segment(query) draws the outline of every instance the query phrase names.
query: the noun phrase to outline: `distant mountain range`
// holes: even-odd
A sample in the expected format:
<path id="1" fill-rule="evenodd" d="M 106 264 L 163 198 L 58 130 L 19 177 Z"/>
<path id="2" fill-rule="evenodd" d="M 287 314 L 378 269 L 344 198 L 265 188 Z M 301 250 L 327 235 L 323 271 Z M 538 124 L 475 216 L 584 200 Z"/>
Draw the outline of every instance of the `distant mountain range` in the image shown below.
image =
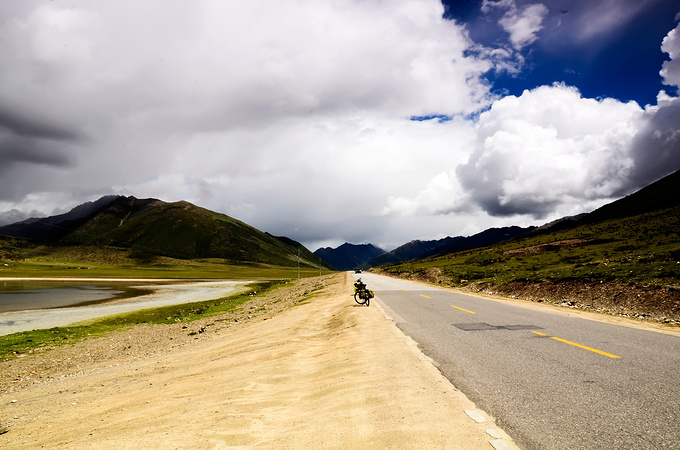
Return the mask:
<path id="1" fill-rule="evenodd" d="M 288 266 L 297 265 L 299 259 L 301 264 L 318 267 L 320 260 L 301 244 L 289 238 L 273 236 L 226 215 L 213 212 L 184 201 L 169 203 L 156 199 L 138 199 L 134 197 L 109 196 L 83 204 L 64 214 L 42 218 L 33 218 L 20 222 L 0 227 L 0 234 L 29 239 L 48 245 L 65 246 L 94 245 L 133 249 L 139 252 L 181 259 L 218 258 L 238 263 L 259 263 Z"/>
<path id="2" fill-rule="evenodd" d="M 438 240 L 423 241 L 419 240 L 414 240 L 391 251 L 387 252 L 371 244 L 365 244 L 357 245 L 346 243 L 335 249 L 329 247 L 316 250 L 314 254 L 323 259 L 338 270 L 349 270 L 357 268 L 368 268 L 433 257 L 448 253 L 486 246 L 525 235 L 535 229 L 535 227 L 524 228 L 516 227 L 505 227 L 503 228 L 492 228 L 469 237 L 448 237 Z"/>
<path id="3" fill-rule="evenodd" d="M 429 241 L 415 240 L 409 242 L 389 252 L 384 253 L 365 262 L 366 266 L 371 267 L 397 263 L 421 258 L 425 255 L 441 247 L 452 240 L 453 238 L 448 237 L 440 240 L 433 240 Z"/>
<path id="4" fill-rule="evenodd" d="M 447 237 L 442 239 L 427 241 L 415 240 L 405 244 L 389 252 L 385 252 L 370 244 L 355 245 L 346 243 L 335 249 L 329 248 L 318 249 L 314 253 L 339 270 L 374 267 L 436 257 L 455 252 L 493 245 L 509 240 L 573 228 L 586 224 L 600 222 L 617 218 L 641 214 L 680 205 L 680 170 L 626 197 L 601 207 L 590 213 L 566 217 L 541 226 L 524 228 L 516 226 L 500 228 L 491 228 L 469 237 Z M 371 248 L 375 254 L 371 257 L 366 248 Z"/>
<path id="5" fill-rule="evenodd" d="M 328 263 L 338 270 L 347 270 L 364 267 L 369 260 L 385 253 L 385 251 L 371 244 L 363 244 L 357 245 L 355 244 L 345 243 L 334 249 L 329 247 L 317 249 L 314 254 Z"/>

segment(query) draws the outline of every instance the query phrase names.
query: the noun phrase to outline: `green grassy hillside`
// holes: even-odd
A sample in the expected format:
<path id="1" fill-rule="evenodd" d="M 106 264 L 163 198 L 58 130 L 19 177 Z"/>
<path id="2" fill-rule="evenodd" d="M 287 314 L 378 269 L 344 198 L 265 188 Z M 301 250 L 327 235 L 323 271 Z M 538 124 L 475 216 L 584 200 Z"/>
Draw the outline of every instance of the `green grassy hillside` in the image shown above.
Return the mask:
<path id="1" fill-rule="evenodd" d="M 246 265 L 263 268 L 286 267 L 297 272 L 298 263 L 303 271 L 311 270 L 319 274 L 320 265 L 325 271 L 329 266 L 299 243 L 288 238 L 272 236 L 233 218 L 198 207 L 187 202 L 166 203 L 155 199 L 137 199 L 133 197 L 120 197 L 89 215 L 70 221 L 40 221 L 41 228 L 35 228 L 36 219 L 29 224 L 35 238 L 18 238 L 0 235 L 0 269 L 11 267 L 26 272 L 39 272 L 41 267 L 50 266 L 49 273 L 71 269 L 88 270 L 87 276 L 95 276 L 96 272 L 134 271 L 168 273 L 186 273 L 189 266 L 196 267 L 198 272 L 211 274 L 222 272 L 226 266 L 234 267 Z M 43 229 L 58 228 L 57 232 L 44 233 Z M 71 272 L 67 275 L 85 276 Z"/>
<path id="2" fill-rule="evenodd" d="M 131 248 L 140 251 L 183 259 L 206 258 L 219 258 L 235 261 L 248 261 L 287 265 L 292 265 L 297 260 L 290 247 L 250 226 L 232 218 L 183 202 L 159 204 L 143 207 L 139 212 L 132 206 L 128 211 L 111 208 L 106 209 L 75 232 L 64 238 L 62 242 L 70 244 L 101 244 Z"/>
<path id="3" fill-rule="evenodd" d="M 558 231 L 488 247 L 454 253 L 437 258 L 384 267 L 380 270 L 393 275 L 419 279 L 439 284 L 539 301 L 544 301 L 624 315 L 649 317 L 666 322 L 680 321 L 680 206 L 643 214 L 587 224 L 568 230 Z"/>
<path id="4" fill-rule="evenodd" d="M 289 239 L 277 238 L 233 218 L 198 207 L 187 202 L 166 203 L 155 199 L 137 199 L 133 197 L 118 197 L 113 201 L 89 215 L 74 221 L 66 221 L 54 224 L 46 220 L 39 221 L 43 228 L 57 228 L 58 233 L 43 234 L 46 238 L 34 237 L 33 242 L 42 244 L 44 252 L 57 252 L 60 248 L 82 246 L 119 248 L 135 250 L 137 258 L 151 260 L 160 256 L 177 259 L 217 258 L 233 263 L 255 263 L 297 267 L 299 257 L 301 265 L 318 266 L 321 260 L 299 244 Z M 34 223 L 26 226 L 36 227 Z"/>

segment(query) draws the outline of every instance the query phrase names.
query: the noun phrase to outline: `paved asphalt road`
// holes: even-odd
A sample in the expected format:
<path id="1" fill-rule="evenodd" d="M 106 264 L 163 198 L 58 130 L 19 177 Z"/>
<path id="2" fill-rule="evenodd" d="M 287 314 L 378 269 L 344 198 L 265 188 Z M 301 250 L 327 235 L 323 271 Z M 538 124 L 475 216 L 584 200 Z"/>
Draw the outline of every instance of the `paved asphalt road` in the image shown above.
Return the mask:
<path id="1" fill-rule="evenodd" d="M 417 342 L 424 353 L 433 359 L 444 375 L 482 409 L 496 418 L 498 424 L 525 449 L 616 449 L 680 448 L 680 335 L 672 335 L 589 320 L 558 312 L 551 308 L 524 307 L 514 302 L 488 299 L 365 273 L 354 277 L 361 277 L 401 330 Z"/>

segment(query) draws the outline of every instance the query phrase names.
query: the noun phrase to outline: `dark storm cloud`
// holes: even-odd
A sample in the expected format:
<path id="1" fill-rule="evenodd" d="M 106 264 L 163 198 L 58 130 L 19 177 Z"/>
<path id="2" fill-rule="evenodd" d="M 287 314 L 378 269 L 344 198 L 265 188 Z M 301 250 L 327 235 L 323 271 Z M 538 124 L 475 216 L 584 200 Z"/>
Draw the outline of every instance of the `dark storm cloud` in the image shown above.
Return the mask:
<path id="1" fill-rule="evenodd" d="M 17 164 L 32 164 L 63 168 L 72 166 L 73 161 L 68 149 L 69 145 L 83 140 L 78 132 L 51 119 L 42 118 L 37 114 L 32 114 L 0 104 L 0 173 L 4 173 L 16 167 Z M 4 180 L 0 184 L 6 184 Z M 3 186 L 4 190 L 9 187 Z"/>
<path id="2" fill-rule="evenodd" d="M 65 147 L 72 143 L 80 141 L 81 137 L 76 131 L 51 119 L 44 119 L 35 114 L 13 109 L 4 105 L 0 105 L 0 172 L 4 172 L 19 163 L 45 165 L 57 167 L 67 167 L 71 165 L 72 161 Z"/>
<path id="3" fill-rule="evenodd" d="M 633 140 L 632 153 L 635 163 L 635 168 L 631 177 L 631 187 L 639 188 L 649 184 L 675 171 L 680 169 L 680 100 L 676 98 L 667 105 L 659 108 Z"/>
<path id="4" fill-rule="evenodd" d="M 18 163 L 23 163 L 45 165 L 57 167 L 66 167 L 71 165 L 71 158 L 68 154 L 67 148 L 69 144 L 77 142 L 81 139 L 77 133 L 67 127 L 56 124 L 48 120 L 42 120 L 38 118 L 33 118 L 19 112 L 11 112 L 6 108 L 0 107 L 0 172 L 3 172 Z"/>
<path id="5" fill-rule="evenodd" d="M 71 157 L 57 144 L 48 140 L 28 137 L 16 136 L 4 136 L 0 132 L 0 172 L 2 167 L 7 167 L 13 164 L 20 163 L 38 164 L 59 167 L 67 167 L 72 165 Z"/>
<path id="6" fill-rule="evenodd" d="M 65 126 L 57 124 L 50 120 L 38 118 L 21 111 L 13 110 L 6 106 L 0 105 L 0 132 L 5 131 L 24 137 L 32 137 L 63 141 L 71 141 L 79 139 L 79 134 L 75 131 Z"/>
<path id="7" fill-rule="evenodd" d="M 631 175 L 631 187 L 637 188 L 642 187 L 680 169 L 680 97 L 672 96 L 663 91 L 657 95 L 657 106 L 648 108 L 639 131 L 632 142 L 631 155 L 635 162 L 635 168 Z M 662 41 L 661 50 L 668 55 L 669 60 L 663 63 L 660 73 L 665 85 L 670 87 L 670 91 L 677 90 L 680 86 L 680 24 L 673 28 Z"/>
<path id="8" fill-rule="evenodd" d="M 476 172 L 468 172 L 460 171 L 461 182 L 473 192 L 473 199 L 485 212 L 494 217 L 500 217 L 522 215 L 527 215 L 537 219 L 543 219 L 551 214 L 560 203 L 560 201 L 554 198 L 542 198 L 540 194 L 522 197 L 515 197 L 506 202 L 503 198 L 503 189 L 500 185 L 492 186 L 477 178 Z"/>

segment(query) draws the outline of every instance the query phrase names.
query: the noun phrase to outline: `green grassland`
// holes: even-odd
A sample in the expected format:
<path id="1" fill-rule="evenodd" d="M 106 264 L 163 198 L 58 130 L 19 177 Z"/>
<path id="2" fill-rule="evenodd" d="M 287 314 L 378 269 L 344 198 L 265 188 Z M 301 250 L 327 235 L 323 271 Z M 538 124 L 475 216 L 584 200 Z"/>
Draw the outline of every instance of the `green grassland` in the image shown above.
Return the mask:
<path id="1" fill-rule="evenodd" d="M 95 263 L 84 261 L 77 261 L 70 263 L 66 261 L 44 261 L 32 259 L 28 260 L 4 262 L 8 266 L 0 265 L 0 277 L 14 277 L 59 278 L 63 277 L 82 278 L 125 278 L 148 279 L 219 279 L 242 280 L 276 280 L 297 278 L 298 274 L 297 268 L 288 266 L 277 266 L 261 264 L 231 264 L 207 260 L 183 261 L 179 264 L 127 264 L 119 265 Z M 302 266 L 299 272 L 300 277 L 308 277 L 331 273 L 326 269 L 312 268 L 308 266 Z"/>
<path id="2" fill-rule="evenodd" d="M 645 214 L 586 225 L 568 230 L 538 235 L 493 246 L 455 253 L 436 258 L 383 267 L 374 270 L 399 276 L 419 279 L 449 286 L 473 288 L 519 296 L 531 286 L 541 284 L 554 288 L 559 284 L 576 282 L 591 287 L 598 284 L 625 286 L 637 294 L 655 292 L 663 298 L 677 299 L 680 288 L 680 208 L 676 207 Z M 674 300 L 664 306 L 666 317 L 680 317 L 680 301 Z M 610 305 L 614 299 L 609 299 L 606 303 Z"/>
<path id="3" fill-rule="evenodd" d="M 57 246 L 46 246 L 22 239 L 0 236 L 0 277 L 39 277 L 44 278 L 59 277 L 128 278 L 189 279 L 279 280 L 297 278 L 299 268 L 290 265 L 282 266 L 251 262 L 235 262 L 219 258 L 177 259 L 136 250 L 97 245 Z M 326 268 L 311 265 L 302 261 L 299 272 L 301 277 L 317 276 L 331 272 Z"/>

